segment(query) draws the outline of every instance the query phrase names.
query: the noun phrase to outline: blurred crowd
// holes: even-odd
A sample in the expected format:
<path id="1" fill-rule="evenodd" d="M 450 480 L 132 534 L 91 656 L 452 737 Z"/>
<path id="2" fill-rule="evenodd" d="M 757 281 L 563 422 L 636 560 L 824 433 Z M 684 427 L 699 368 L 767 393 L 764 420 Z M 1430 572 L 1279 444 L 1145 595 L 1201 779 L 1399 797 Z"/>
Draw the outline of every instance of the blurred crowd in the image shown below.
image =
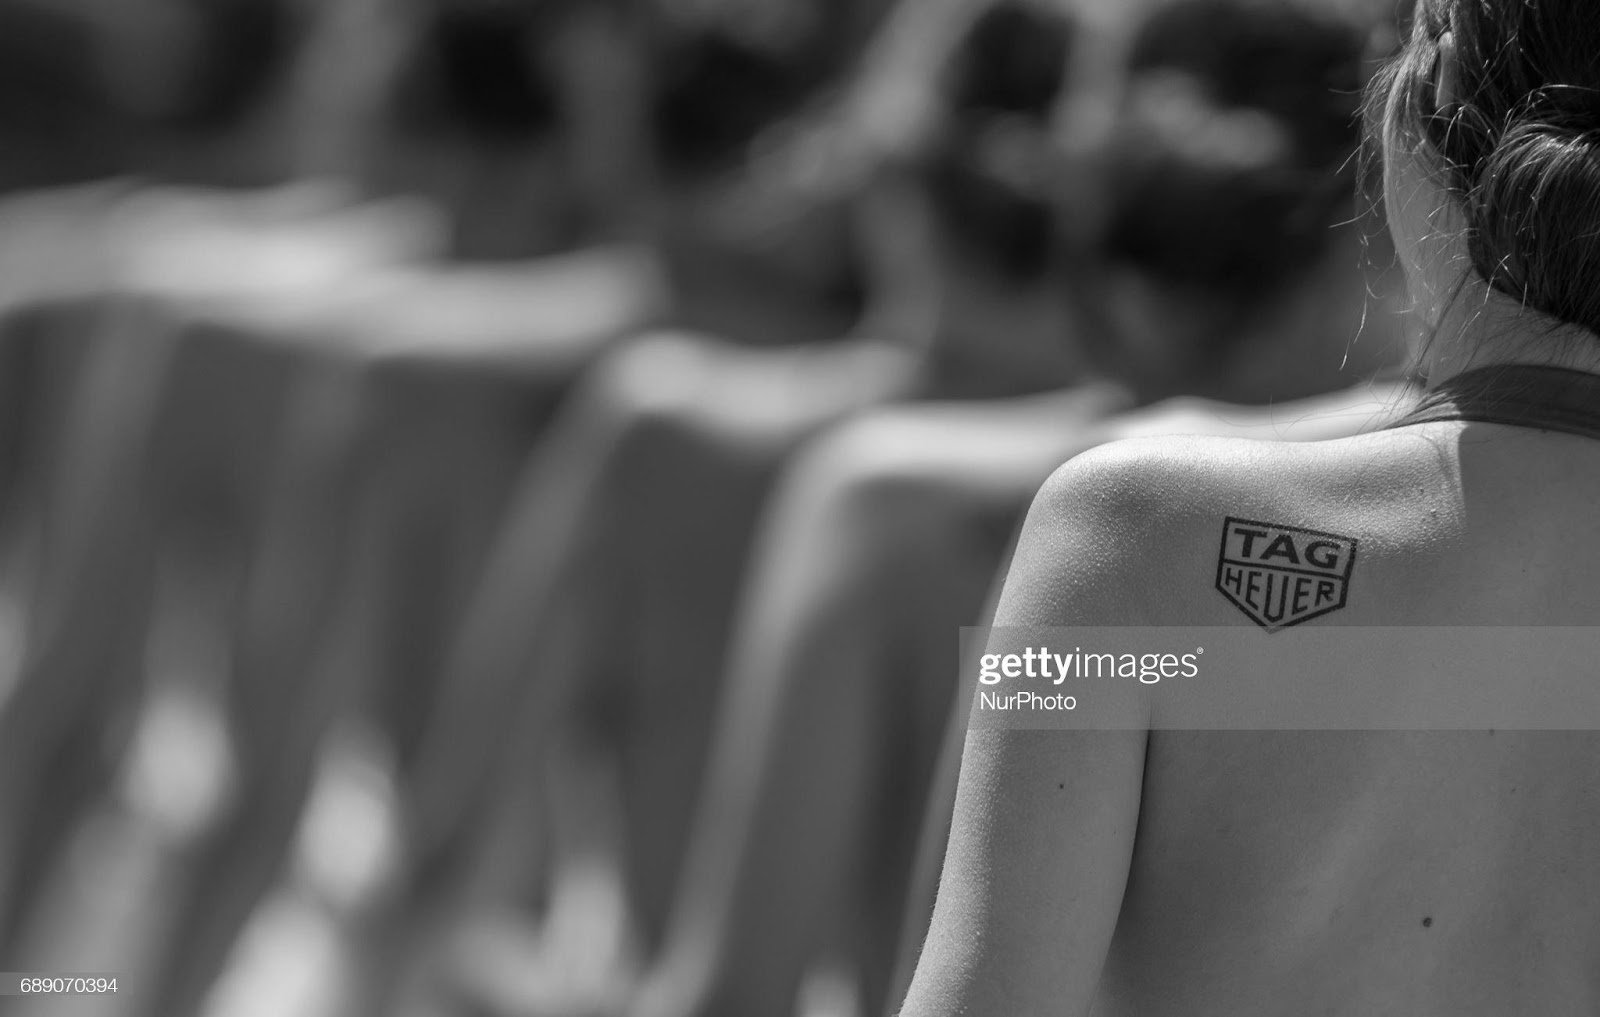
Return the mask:
<path id="1" fill-rule="evenodd" d="M 964 720 L 957 630 L 981 622 L 1031 495 L 1061 462 L 1108 439 L 1190 431 L 1306 441 L 1352 433 L 1407 397 L 1398 282 L 1361 141 L 1367 78 L 1400 37 L 1407 5 L 1379 0 L 0 0 L 0 966 L 9 971 L 115 973 L 115 997 L 0 1001 L 4 1013 L 697 1017 L 873 1017 L 897 1006 L 930 912 Z"/>

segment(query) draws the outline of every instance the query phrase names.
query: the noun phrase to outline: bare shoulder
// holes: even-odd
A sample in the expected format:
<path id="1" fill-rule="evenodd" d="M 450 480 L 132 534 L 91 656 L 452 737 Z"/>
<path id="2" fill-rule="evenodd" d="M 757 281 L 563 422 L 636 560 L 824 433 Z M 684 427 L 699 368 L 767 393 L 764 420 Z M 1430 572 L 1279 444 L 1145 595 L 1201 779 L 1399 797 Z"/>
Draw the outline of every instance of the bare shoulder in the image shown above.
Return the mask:
<path id="1" fill-rule="evenodd" d="M 1262 571 L 1252 600 L 1264 597 L 1267 580 L 1302 574 L 1338 581 L 1343 622 L 1367 623 L 1396 590 L 1383 576 L 1413 574 L 1430 562 L 1459 529 L 1459 485 L 1449 444 L 1424 433 L 1382 432 L 1321 442 L 1284 442 L 1210 436 L 1180 436 L 1114 441 L 1078 456 L 1059 468 L 1035 496 L 1000 621 L 1009 624 L 1235 624 L 1252 612 L 1217 589 L 1222 563 L 1230 558 Z M 1304 608 L 1315 608 L 1319 586 L 1312 584 Z"/>

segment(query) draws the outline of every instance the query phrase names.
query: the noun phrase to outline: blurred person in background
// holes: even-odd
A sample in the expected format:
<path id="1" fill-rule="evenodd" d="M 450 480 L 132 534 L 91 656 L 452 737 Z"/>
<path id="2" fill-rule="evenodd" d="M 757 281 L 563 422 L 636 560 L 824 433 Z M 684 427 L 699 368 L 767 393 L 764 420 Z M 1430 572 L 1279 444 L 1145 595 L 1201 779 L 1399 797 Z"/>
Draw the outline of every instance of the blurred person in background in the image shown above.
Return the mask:
<path id="1" fill-rule="evenodd" d="M 489 379 L 512 382 L 517 365 L 453 356 L 445 342 L 432 363 L 424 350 L 403 374 L 387 372 L 388 424 L 363 437 L 381 444 L 413 442 L 422 431 L 425 456 L 457 447 L 455 461 L 398 459 L 403 474 L 366 499 L 374 514 L 357 514 L 348 541 L 328 544 L 327 526 L 352 521 L 321 518 L 324 560 L 265 537 L 266 553 L 285 559 L 261 563 L 273 579 L 258 584 L 287 605 L 245 633 L 245 652 L 257 658 L 236 680 L 250 687 L 232 712 L 239 728 L 236 803 L 195 852 L 179 900 L 170 963 L 154 986 L 149 1012 L 187 1012 L 203 996 L 286 856 L 311 778 L 313 744 L 328 722 L 328 683 L 361 687 L 366 711 L 392 745 L 394 770 L 405 805 L 418 770 L 417 752 L 435 706 L 456 694 L 437 671 L 435 636 L 450 629 L 453 595 L 482 560 L 477 552 L 497 508 L 467 490 L 485 479 L 473 473 L 484 449 L 454 445 L 446 408 L 464 392 L 491 397 Z M 467 178 L 511 165 L 553 136 L 560 139 L 552 173 L 590 137 L 584 133 L 608 106 L 586 107 L 574 97 L 592 94 L 594 82 L 572 81 L 591 68 L 579 61 L 554 69 L 553 108 L 542 108 L 534 84 L 508 85 L 496 75 L 537 76 L 550 68 L 528 67 L 527 46 L 541 41 L 514 7 L 491 4 L 463 9 L 448 5 L 411 25 L 421 33 L 395 51 L 423 61 L 419 69 L 396 57 L 396 89 L 422 88 L 430 129 L 444 131 L 432 169 L 459 167 Z M 661 106 L 685 86 L 666 76 L 643 78 L 644 96 L 601 97 L 611 102 L 642 102 L 653 111 L 646 152 L 666 149 L 668 138 L 685 150 L 659 156 L 661 178 L 644 175 L 647 219 L 697 187 L 714 196 L 714 183 L 737 159 L 753 125 L 748 113 L 728 127 L 701 111 L 723 133 L 685 143 Z M 470 207 L 485 196 L 472 188 L 457 194 L 456 254 L 482 258 L 541 243 L 555 249 L 591 234 L 658 237 L 653 220 L 641 227 L 614 211 L 604 227 L 586 223 L 570 234 L 558 219 L 543 233 L 512 225 L 494 242 L 475 232 Z M 291 642 L 321 645 L 312 657 L 296 646 L 265 646 L 262 639 L 284 639 L 283 617 L 301 618 L 329 601 L 321 582 L 349 584 L 331 600 L 328 625 L 297 625 Z M 442 534 L 417 530 L 419 501 L 425 527 L 434 508 L 468 521 L 463 529 Z M 699 36 L 671 42 L 691 56 L 677 72 L 699 89 L 707 85 L 697 74 Z M 346 434 L 340 434 L 312 460 L 323 482 Z M 379 131 L 369 149 L 376 159 L 391 153 L 393 139 Z M 316 597 L 296 596 L 283 581 L 317 584 Z M 676 241 L 697 227 L 690 216 L 664 235 Z M 565 12 L 576 20 L 596 8 L 570 4 Z M 403 135 L 418 126 L 403 121 L 383 127 Z M 288 469 L 281 483 L 306 483 L 307 476 Z M 429 185 L 426 159 L 418 186 Z M 435 828 L 423 814 L 418 827 Z M 727 285 L 713 272 L 710 285 Z M 595 194 L 574 186 L 578 198 Z"/>
<path id="2" fill-rule="evenodd" d="M 753 222 L 736 198 L 753 149 L 775 125 L 830 93 L 884 7 L 883 0 L 676 3 L 665 0 L 449 0 L 409 5 L 363 0 L 326 47 L 320 63 L 334 63 L 363 28 L 390 40 L 365 139 L 328 140 L 324 147 L 342 154 L 343 167 L 378 193 L 416 193 L 434 197 L 454 212 L 456 254 L 471 260 L 537 256 L 594 244 L 640 246 L 659 258 L 674 297 L 670 320 L 745 342 L 765 343 L 831 334 L 858 303 L 859 279 L 839 215 L 825 214 L 770 230 Z"/>
<path id="3" fill-rule="evenodd" d="M 90 204 L 86 232 L 108 249 L 82 251 L 105 293 L 83 280 L 82 309 L 32 308 L 6 322 L 8 346 L 40 348 L 41 380 L 58 366 L 58 348 L 94 350 L 56 394 L 71 406 L 45 406 L 24 425 L 47 524 L 28 657 L 6 707 L 0 807 L 6 811 L 0 934 L 7 957 L 85 807 L 105 797 L 134 723 L 159 615 L 175 584 L 190 626 L 221 628 L 220 638 L 295 640 L 272 617 L 261 632 L 249 632 L 252 577 L 264 560 L 273 576 L 307 580 L 303 558 L 266 562 L 286 547 L 261 538 L 270 518 L 300 497 L 295 485 L 320 480 L 308 496 L 331 499 L 317 510 L 331 517 L 347 502 L 325 475 L 349 435 L 328 420 L 349 420 L 349 410 L 295 394 L 307 360 L 280 336 L 253 333 L 213 306 L 193 321 L 186 306 L 163 315 L 154 304 L 201 304 L 270 293 L 292 306 L 347 262 L 411 256 L 406 228 L 387 229 L 378 210 L 346 215 L 345 198 L 322 202 L 312 195 L 155 190 Z M 304 39 L 318 30 L 311 11 L 269 2 L 101 4 L 86 1 L 63 10 L 16 2 L 0 9 L 17 31 L 5 39 L 38 58 L 18 65 L 34 75 L 4 94 L 32 134 L 7 153 L 9 167 L 44 166 L 19 182 L 43 185 L 116 171 L 206 186 L 276 183 L 300 168 L 295 103 Z M 150 987 L 157 1012 L 181 1012 L 210 981 L 264 880 L 271 880 L 294 823 L 326 707 L 307 713 L 307 668 L 245 668 L 229 676 L 235 801 L 197 850 L 188 883 L 161 906 L 178 914 L 175 950 Z M 105 120 L 51 118 L 39 100 L 74 92 L 63 81 L 81 84 Z M 81 171 L 43 128 L 60 135 L 80 131 L 96 158 Z M 316 461 L 276 469 L 284 445 L 319 443 Z M 266 659 L 292 662 L 305 647 L 273 646 Z M 318 96 L 315 81 L 301 98 L 350 103 L 350 96 Z M 355 398 L 332 369 L 334 398 Z M 42 216 L 66 205 L 52 196 L 39 201 Z M 330 592 L 321 588 L 296 593 L 311 605 Z M 329 4 L 323 11 L 346 11 L 361 4 Z M 395 250 L 369 250 L 401 236 Z M 77 48 L 57 51 L 58 36 Z"/>
<path id="4" fill-rule="evenodd" d="M 348 58 L 360 34 L 377 32 L 390 43 L 370 104 L 367 138 L 325 138 L 328 157 L 377 192 L 426 194 L 452 210 L 454 255 L 471 260 L 535 257 L 567 250 L 595 239 L 597 223 L 589 221 L 614 202 L 624 216 L 643 177 L 631 175 L 638 162 L 637 83 L 618 79 L 638 69 L 618 64 L 638 60 L 636 33 L 616 3 L 431 0 L 421 4 L 370 3 L 353 5 L 341 37 L 331 38 L 319 59 L 329 65 Z M 588 179 L 577 176 L 578 151 L 596 139 L 611 145 L 604 158 L 618 166 Z M 591 43 L 590 35 L 617 32 L 607 49 Z M 573 64 L 572 50 L 582 51 L 587 65 Z"/>
<path id="5" fill-rule="evenodd" d="M 133 324 L 122 351 L 89 335 L 105 323 L 87 307 L 56 316 L 77 328 L 54 329 L 16 276 L 40 275 L 37 297 L 84 304 L 139 237 L 140 210 L 119 204 L 130 189 L 107 186 L 83 189 L 80 195 L 11 196 L 7 206 L 14 223 L 36 222 L 38 236 L 5 237 L 9 248 L 5 335 L 13 382 L 31 387 L 14 422 L 27 466 L 20 498 L 24 510 L 43 518 L 13 521 L 15 539 L 44 543 L 24 595 L 33 601 L 25 659 L 3 710 L 0 870 L 0 953 L 12 958 L 21 921 L 85 806 L 104 793 L 113 774 L 106 763 L 125 742 L 140 677 L 123 666 L 122 656 L 139 654 L 138 619 L 150 606 L 117 596 L 137 567 L 123 555 L 141 540 L 127 524 L 141 513 L 131 494 L 141 481 L 128 473 L 137 454 L 114 433 L 125 425 L 136 431 L 159 410 L 161 348 Z M 282 164 L 254 165 L 263 152 L 240 154 L 234 129 L 257 122 L 281 78 L 293 29 L 288 9 L 270 0 L 234 0 L 219 4 L 52 4 L 12 0 L 0 5 L 0 45 L 8 50 L 0 96 L 0 131 L 6 138 L 0 184 L 22 188 L 78 183 L 111 174 L 155 171 L 205 183 L 282 180 Z M 276 227 L 308 209 L 288 201 L 254 208 L 261 225 Z M 116 561 L 108 573 L 86 574 L 100 561 Z M 31 256 L 55 269 L 36 271 L 23 261 Z M 181 213 L 165 223 L 184 232 Z"/>
<path id="6" fill-rule="evenodd" d="M 363 684 L 342 671 L 372 671 L 368 704 L 395 743 L 402 783 L 409 774 L 410 748 L 437 689 L 427 672 L 428 634 L 448 627 L 443 598 L 421 596 L 433 606 L 423 617 L 405 612 L 419 602 L 412 589 L 398 598 L 358 585 L 364 577 L 394 578 L 403 585 L 416 585 L 402 563 L 360 572 L 353 595 L 339 592 L 353 563 L 343 552 L 349 543 L 370 556 L 427 556 L 433 549 L 392 545 L 372 551 L 395 519 L 406 520 L 416 505 L 401 505 L 377 520 L 365 516 L 347 542 L 336 538 L 353 495 L 348 477 L 331 476 L 351 453 L 351 418 L 363 415 L 336 403 L 359 393 L 331 380 L 332 403 L 315 395 L 291 403 L 302 417 L 292 420 L 284 442 L 317 445 L 309 457 L 283 464 L 261 453 L 277 417 L 259 401 L 284 375 L 277 349 L 257 349 L 242 357 L 232 355 L 252 343 L 223 329 L 182 345 L 176 361 L 154 372 L 117 414 L 94 411 L 96 430 L 102 437 L 124 425 L 123 469 L 142 475 L 115 478 L 122 490 L 139 490 L 149 533 L 103 527 L 94 540 L 114 540 L 122 549 L 171 557 L 153 545 L 172 539 L 197 548 L 203 571 L 221 563 L 225 572 L 243 556 L 245 591 L 199 582 L 204 614 L 221 614 L 222 639 L 239 643 L 228 698 L 234 792 L 217 825 L 187 847 L 189 863 L 165 907 L 175 913 L 167 959 L 149 983 L 149 1012 L 181 1014 L 199 1005 L 265 888 L 278 876 L 311 780 L 316 745 L 341 694 L 323 687 Z M 612 106 L 582 103 L 605 89 L 580 78 L 595 66 L 574 58 L 575 68 L 550 68 L 547 61 L 573 58 L 562 51 L 537 52 L 544 40 L 518 5 L 424 7 L 418 20 L 392 25 L 396 5 L 351 2 L 296 12 L 305 48 L 294 51 L 289 86 L 270 91 L 294 141 L 302 117 L 321 123 L 322 133 L 266 162 L 226 159 L 220 165 L 271 175 L 282 161 L 352 172 L 373 191 L 389 186 L 382 176 L 364 177 L 363 152 L 382 168 L 391 157 L 403 161 L 389 142 L 419 127 L 426 162 L 416 187 L 446 195 L 458 216 L 454 253 L 474 257 L 557 251 L 591 235 L 654 236 L 578 185 L 569 191 L 617 220 L 570 226 L 561 203 L 548 198 L 572 178 L 564 159 L 604 161 L 583 147 L 586 129 Z M 117 667 L 67 666 L 120 688 L 89 711 L 63 710 L 56 682 L 30 680 L 30 690 L 48 687 L 41 706 L 62 723 L 51 726 L 75 748 L 96 740 L 100 726 L 91 714 L 126 700 L 138 682 L 118 679 L 126 664 L 140 668 L 138 647 L 119 640 L 91 651 L 118 656 Z M 75 576 L 77 593 L 98 596 L 108 624 L 130 629 L 129 643 L 141 643 L 159 581 L 157 562 L 118 559 L 116 590 L 144 582 L 142 593 L 109 596 L 94 590 L 96 573 Z M 689 54 L 671 74 L 644 77 L 645 95 L 620 97 L 650 107 L 658 121 L 697 116 L 691 108 L 668 115 L 661 97 L 708 86 L 699 65 L 727 59 L 725 49 L 761 70 L 761 59 L 740 57 L 738 46 L 712 46 L 706 56 L 698 34 L 672 44 Z M 149 158 L 180 179 L 231 179 L 225 171 L 188 157 L 206 154 L 200 139 L 214 137 L 227 149 L 235 125 L 254 122 L 260 107 L 241 102 L 232 121 L 224 110 L 207 112 L 195 136 L 195 152 L 183 155 L 153 144 Z M 726 133 L 684 143 L 675 125 L 645 139 L 646 152 L 672 138 L 687 168 L 671 185 L 706 187 L 700 158 L 719 168 L 746 142 L 752 119 L 747 110 Z M 30 888 L 39 881 L 27 875 L 53 863 L 75 809 L 59 794 L 52 800 L 62 823 L 17 823 L 25 840 L 17 883 Z M 187 83 L 182 44 L 144 69 L 156 76 L 142 100 L 150 118 L 187 119 L 185 88 L 160 77 L 168 72 Z M 503 222 L 474 213 L 486 196 L 478 185 L 451 190 L 455 172 L 477 184 L 534 175 L 521 183 L 538 197 L 526 215 L 502 209 Z M 362 25 L 386 27 L 376 54 L 361 52 L 349 80 L 338 76 L 339 37 Z M 424 363 L 418 388 L 401 385 L 397 409 L 432 418 L 424 426 L 450 427 L 426 395 L 452 378 L 431 378 Z M 10 720 L 33 733 L 10 744 L 23 757 L 48 758 L 61 741 L 30 722 L 38 710 L 13 709 Z M 379 612 L 376 660 L 346 660 L 349 616 L 359 630 L 368 612 Z M 180 6 L 156 26 L 173 27 L 177 39 L 206 19 Z M 448 567 L 453 574 L 471 571 L 473 533 L 464 537 Z M 420 90 L 420 124 L 386 120 L 413 97 Z M 506 375 L 505 366 L 444 363 L 445 351 L 437 375 L 452 375 L 454 365 Z M 395 429 L 359 437 L 398 441 L 416 437 Z M 576 23 L 600 5 L 576 4 L 565 12 Z M 403 483 L 379 493 L 405 499 L 417 492 Z M 34 785 L 47 797 L 62 791 L 61 780 Z M 6 771 L 20 781 L 36 767 L 20 763 Z M 407 55 L 419 60 L 418 78 L 405 78 Z M 339 138 L 329 123 L 347 125 L 356 140 Z M 325 72 L 348 89 L 327 94 Z M 447 491 L 442 500 L 468 501 L 471 496 Z M 23 804 L 17 810 L 40 820 L 37 808 Z M 135 43 L 128 59 L 150 56 Z M 779 109 L 795 100 L 787 85 Z M 771 111 L 758 103 L 755 124 Z M 307 616 L 331 614 L 331 626 Z M 676 237 L 695 223 L 683 217 Z M 650 53 L 647 68 L 654 74 L 657 54 Z M 771 308 L 756 308 L 766 318 L 778 317 Z M 261 608 L 265 617 L 236 617 Z M 316 148 L 331 138 L 333 150 Z M 331 504 L 306 504 L 319 496 Z"/>
<path id="7" fill-rule="evenodd" d="M 496 457 L 510 431 L 522 439 L 551 401 L 547 377 L 520 388 L 515 356 L 474 355 L 480 329 L 496 334 L 495 308 L 463 306 L 461 293 L 493 296 L 494 286 L 474 287 L 470 271 L 442 265 L 375 283 L 437 294 L 437 306 L 417 301 L 416 322 L 376 313 L 341 324 L 335 304 L 326 328 L 389 328 L 395 336 L 313 336 L 352 344 L 313 366 L 292 399 L 277 455 L 243 471 L 270 486 L 246 508 L 248 578 L 222 635 L 232 667 L 226 705 L 233 759 L 230 799 L 215 823 L 183 847 L 186 864 L 171 894 L 168 942 L 139 1002 L 146 1013 L 193 1013 L 212 990 L 267 891 L 282 878 L 319 772 L 321 743 L 339 714 L 376 722 L 404 785 L 413 735 L 432 702 L 432 637 L 448 628 L 453 595 L 480 563 L 480 540 L 493 526 Z M 561 200 L 590 196 L 564 165 L 582 125 L 569 122 L 523 4 L 410 5 L 353 1 L 302 11 L 310 26 L 288 91 L 294 163 L 349 176 L 366 192 L 383 193 L 396 184 L 377 171 L 418 158 L 421 171 L 400 184 L 444 199 L 454 225 L 451 253 L 463 259 L 558 253 L 585 239 L 566 225 Z M 294 345 L 271 333 L 251 337 L 226 335 L 200 338 L 193 383 L 212 385 L 210 413 L 184 419 L 204 437 L 189 438 L 164 428 L 151 443 L 169 461 L 193 444 L 230 446 L 235 456 L 255 445 L 216 435 L 217 403 L 260 387 L 228 374 L 236 346 L 300 367 Z M 517 178 L 536 198 L 485 224 L 477 188 L 453 189 L 456 173 L 478 182 Z M 163 420 L 193 407 L 179 391 Z M 421 121 L 405 120 L 406 102 L 421 103 Z M 567 263 L 551 263 L 551 276 L 576 277 Z M 182 532 L 185 520 L 164 517 L 156 525 Z M 545 329 L 530 327 L 530 345 L 546 340 Z M 168 466 L 181 472 L 198 468 L 186 460 Z M 272 414 L 244 414 L 259 425 Z"/>
<path id="8" fill-rule="evenodd" d="M 577 394 L 563 427 L 533 462 L 478 610 L 463 628 L 452 687 L 464 713 L 441 721 L 438 800 L 460 803 L 470 782 L 448 761 L 451 754 L 494 744 L 463 733 L 485 730 L 487 707 L 505 721 L 507 696 L 527 697 L 529 718 L 516 740 L 539 753 L 555 737 L 584 756 L 567 771 L 580 787 L 596 770 L 596 757 L 614 767 L 621 820 L 609 850 L 618 857 L 635 948 L 648 951 L 659 935 L 703 761 L 716 682 L 750 533 L 775 471 L 802 439 L 863 406 L 908 397 L 986 398 L 1069 383 L 1083 371 L 1061 288 L 1044 277 L 1051 246 L 1048 210 L 1037 202 L 1019 207 L 960 178 L 932 187 L 920 167 L 939 158 L 916 149 L 908 166 L 884 167 L 854 202 L 876 282 L 872 312 L 846 341 L 753 352 L 681 332 L 652 336 L 609 359 Z M 924 85 L 941 93 L 937 149 L 954 152 L 989 129 L 1008 129 L 1015 144 L 1038 143 L 1066 74 L 1073 23 L 1041 4 L 1008 3 L 989 13 L 958 36 L 961 52 Z M 1100 392 L 1080 399 L 1085 418 L 1112 408 L 1115 396 Z M 585 477 L 586 489 L 561 482 L 571 474 Z M 897 16 L 925 17 L 913 4 Z M 597 794 L 578 796 L 591 809 Z"/>
<path id="9" fill-rule="evenodd" d="M 833 429 L 810 445 L 786 475 L 764 521 L 731 655 L 713 762 L 663 955 L 628 1012 L 636 1017 L 772 1012 L 852 988 L 859 1012 L 876 1012 L 894 998 L 891 976 L 907 912 L 916 938 L 931 898 L 911 876 L 938 759 L 946 723 L 965 725 L 952 668 L 956 628 L 977 621 L 1019 519 L 1038 485 L 1065 459 L 1104 441 L 1136 434 L 1229 432 L 1296 441 L 1341 436 L 1373 425 L 1403 391 L 1363 381 L 1397 358 L 1398 336 L 1389 301 L 1369 293 L 1355 194 L 1356 105 L 1372 24 L 1295 5 L 1236 0 L 1179 0 L 1142 19 L 1123 51 L 1125 71 L 1096 85 L 1111 110 L 1099 139 L 1071 138 L 1087 165 L 1064 171 L 1060 182 L 1095 182 L 1096 192 L 1061 195 L 1066 210 L 1106 203 L 1104 215 L 1066 219 L 1098 256 L 1065 267 L 1092 321 L 1103 371 L 1145 409 L 1104 420 L 1086 419 L 1063 394 L 964 407 L 938 404 L 876 411 Z M 1084 130 L 1082 106 L 1062 121 L 1062 131 Z"/>

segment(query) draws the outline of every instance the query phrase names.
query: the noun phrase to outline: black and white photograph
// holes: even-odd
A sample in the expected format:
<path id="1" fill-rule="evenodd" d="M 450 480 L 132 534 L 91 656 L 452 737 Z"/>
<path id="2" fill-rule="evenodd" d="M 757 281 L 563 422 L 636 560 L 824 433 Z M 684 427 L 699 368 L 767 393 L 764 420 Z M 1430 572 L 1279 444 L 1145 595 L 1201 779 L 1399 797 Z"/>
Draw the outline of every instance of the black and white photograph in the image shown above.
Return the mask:
<path id="1" fill-rule="evenodd" d="M 0 0 L 0 1017 L 1600 1017 L 1600 5 L 1593 0 Z"/>

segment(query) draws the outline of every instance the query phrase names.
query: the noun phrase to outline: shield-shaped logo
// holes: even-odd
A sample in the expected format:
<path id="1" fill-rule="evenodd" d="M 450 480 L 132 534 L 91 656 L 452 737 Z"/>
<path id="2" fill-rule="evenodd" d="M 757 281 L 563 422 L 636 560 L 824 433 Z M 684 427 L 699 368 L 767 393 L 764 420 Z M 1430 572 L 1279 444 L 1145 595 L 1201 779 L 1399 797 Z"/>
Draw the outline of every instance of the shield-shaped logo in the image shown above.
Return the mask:
<path id="1" fill-rule="evenodd" d="M 1271 631 L 1294 625 L 1344 607 L 1358 540 L 1330 533 L 1229 517 L 1225 520 L 1215 588 L 1260 625 Z"/>

